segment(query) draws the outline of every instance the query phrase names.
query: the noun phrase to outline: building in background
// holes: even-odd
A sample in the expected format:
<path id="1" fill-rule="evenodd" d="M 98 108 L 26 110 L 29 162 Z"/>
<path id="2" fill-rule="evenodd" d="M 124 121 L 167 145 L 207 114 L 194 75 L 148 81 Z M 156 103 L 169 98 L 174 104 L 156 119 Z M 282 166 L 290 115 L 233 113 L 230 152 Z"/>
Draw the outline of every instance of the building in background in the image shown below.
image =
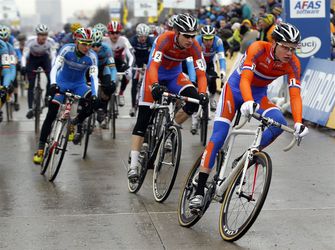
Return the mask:
<path id="1" fill-rule="evenodd" d="M 42 23 L 47 25 L 51 30 L 58 31 L 61 26 L 62 28 L 62 15 L 61 4 L 61 0 L 35 0 L 36 6 L 36 13 L 38 13 L 39 17 L 39 23 Z"/>

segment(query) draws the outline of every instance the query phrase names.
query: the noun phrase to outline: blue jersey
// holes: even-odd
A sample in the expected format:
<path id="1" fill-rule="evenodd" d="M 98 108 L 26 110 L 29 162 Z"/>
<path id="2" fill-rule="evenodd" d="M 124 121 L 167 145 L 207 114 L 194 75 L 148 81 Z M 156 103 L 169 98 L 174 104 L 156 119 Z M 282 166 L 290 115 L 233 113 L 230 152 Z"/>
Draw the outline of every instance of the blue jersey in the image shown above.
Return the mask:
<path id="1" fill-rule="evenodd" d="M 59 84 L 72 86 L 78 84 L 76 85 L 81 85 L 86 83 L 86 79 L 85 75 L 88 69 L 89 70 L 91 83 L 92 95 L 97 96 L 98 80 L 97 76 L 98 74 L 98 59 L 96 54 L 93 50 L 89 50 L 85 55 L 79 57 L 75 44 L 65 44 L 61 49 L 56 59 L 51 71 L 50 76 L 52 84 L 56 83 Z"/>
<path id="2" fill-rule="evenodd" d="M 13 45 L 9 42 L 7 42 L 8 51 L 10 56 L 10 68 L 11 82 L 13 82 L 15 80 L 16 76 L 16 71 L 17 57 L 16 52 Z"/>
<path id="3" fill-rule="evenodd" d="M 134 35 L 129 41 L 132 46 L 134 50 L 136 66 L 141 67 L 144 65 L 142 64 L 147 64 L 148 62 L 150 51 L 153 46 L 154 40 L 154 38 L 148 36 L 145 42 L 144 43 L 140 43 L 137 35 Z"/>
<path id="4" fill-rule="evenodd" d="M 98 60 L 98 65 L 99 69 L 103 68 L 103 75 L 111 75 L 111 80 L 115 82 L 116 81 L 116 77 L 117 71 L 115 66 L 115 62 L 112 49 L 105 43 L 102 43 L 102 45 L 98 53 L 97 52 Z"/>
<path id="5" fill-rule="evenodd" d="M 202 48 L 202 50 L 206 63 L 209 64 L 214 61 L 214 57 L 217 53 L 220 66 L 220 71 L 226 71 L 226 62 L 224 52 L 223 44 L 222 40 L 218 36 L 214 36 L 214 39 L 213 44 L 211 48 L 206 48 L 202 40 L 202 36 L 201 35 L 197 35 L 199 36 L 196 36 L 196 39 Z"/>
<path id="6" fill-rule="evenodd" d="M 1 56 L 0 64 L 1 76 L 2 80 L 1 85 L 7 87 L 10 85 L 11 81 L 10 62 L 10 57 L 7 45 L 4 41 L 0 40 L 0 58 Z"/>

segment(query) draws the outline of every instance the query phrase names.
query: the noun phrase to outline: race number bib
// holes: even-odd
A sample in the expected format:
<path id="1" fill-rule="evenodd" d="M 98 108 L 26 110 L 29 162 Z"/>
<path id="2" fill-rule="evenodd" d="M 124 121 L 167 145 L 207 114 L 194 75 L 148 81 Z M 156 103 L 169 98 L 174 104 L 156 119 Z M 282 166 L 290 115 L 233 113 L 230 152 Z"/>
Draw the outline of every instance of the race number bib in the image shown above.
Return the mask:
<path id="1" fill-rule="evenodd" d="M 1 64 L 4 65 L 9 65 L 11 61 L 10 56 L 9 54 L 3 54 L 1 57 Z"/>
<path id="2" fill-rule="evenodd" d="M 153 57 L 153 60 L 158 63 L 160 63 L 162 59 L 162 52 L 158 51 L 156 51 Z"/>
<path id="3" fill-rule="evenodd" d="M 205 71 L 205 65 L 203 59 L 198 59 L 197 61 L 196 59 L 196 64 L 197 66 L 200 70 Z"/>

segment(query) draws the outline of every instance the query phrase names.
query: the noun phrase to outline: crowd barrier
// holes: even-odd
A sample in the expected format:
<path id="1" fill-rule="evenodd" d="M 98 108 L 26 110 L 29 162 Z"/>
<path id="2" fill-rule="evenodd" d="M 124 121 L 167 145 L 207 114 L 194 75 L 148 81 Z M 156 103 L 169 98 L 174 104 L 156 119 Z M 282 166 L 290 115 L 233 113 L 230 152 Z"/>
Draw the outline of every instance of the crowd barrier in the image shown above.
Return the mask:
<path id="1" fill-rule="evenodd" d="M 303 119 L 307 120 L 320 125 L 335 129 L 335 62 L 323 59 L 311 58 L 308 63 L 302 76 L 301 83 L 302 89 L 301 93 L 303 102 Z M 271 101 L 273 101 L 283 111 L 290 111 L 290 105 L 286 77 L 280 77 L 270 84 L 268 88 L 268 95 Z M 227 65 L 229 65 L 227 70 L 229 76 L 239 64 L 242 54 L 238 53 L 232 60 L 227 59 Z"/>

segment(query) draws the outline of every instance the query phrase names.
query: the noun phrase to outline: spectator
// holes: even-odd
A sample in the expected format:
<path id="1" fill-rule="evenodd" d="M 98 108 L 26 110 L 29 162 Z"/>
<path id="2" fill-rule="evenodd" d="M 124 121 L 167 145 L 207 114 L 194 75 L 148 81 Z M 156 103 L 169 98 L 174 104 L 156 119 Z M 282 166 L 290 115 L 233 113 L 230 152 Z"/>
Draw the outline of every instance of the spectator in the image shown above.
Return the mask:
<path id="1" fill-rule="evenodd" d="M 272 40 L 272 39 L 271 35 L 275 27 L 275 23 L 274 16 L 271 14 L 267 14 L 260 17 L 258 25 L 259 25 L 260 35 L 258 39 L 258 40 L 271 42 Z"/>
<path id="2" fill-rule="evenodd" d="M 248 47 L 255 41 L 256 41 L 259 35 L 259 32 L 256 30 L 250 29 L 252 28 L 245 24 L 242 24 L 240 28 L 240 34 L 242 38 L 240 49 L 240 51 L 243 55 L 244 54 Z"/>

